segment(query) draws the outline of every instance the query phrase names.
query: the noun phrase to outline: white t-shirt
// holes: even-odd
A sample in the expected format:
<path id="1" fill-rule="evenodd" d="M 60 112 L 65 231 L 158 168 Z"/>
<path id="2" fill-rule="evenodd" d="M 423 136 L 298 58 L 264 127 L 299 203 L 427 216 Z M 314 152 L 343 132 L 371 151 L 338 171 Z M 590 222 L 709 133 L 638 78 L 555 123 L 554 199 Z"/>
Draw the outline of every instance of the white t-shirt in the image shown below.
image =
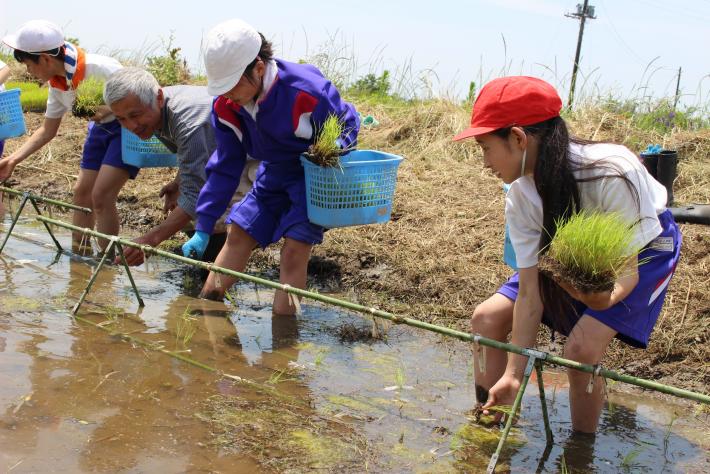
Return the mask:
<path id="1" fill-rule="evenodd" d="M 666 188 L 650 176 L 636 155 L 624 146 L 604 143 L 587 145 L 570 143 L 571 158 L 583 166 L 603 159 L 615 169 L 595 168 L 572 172 L 577 179 L 608 175 L 612 176 L 590 181 L 577 183 L 580 193 L 581 205 L 583 209 L 617 212 L 630 223 L 640 221 L 635 227 L 635 236 L 632 245 L 642 247 L 646 245 L 661 233 L 662 229 L 657 216 L 665 210 L 667 195 Z M 532 176 L 524 176 L 513 182 L 506 198 L 506 221 L 509 226 L 511 239 L 515 253 L 518 268 L 527 268 L 537 265 L 540 239 L 543 226 L 542 201 L 536 189 Z M 638 207 L 636 197 L 624 179 L 613 177 L 617 169 L 627 178 L 638 193 Z"/>
<path id="2" fill-rule="evenodd" d="M 86 62 L 85 79 L 93 78 L 106 81 L 112 73 L 123 67 L 116 59 L 102 55 L 86 53 Z M 49 86 L 47 105 L 45 116 L 48 118 L 60 118 L 71 109 L 76 97 L 76 91 L 72 89 L 65 91 Z M 109 115 L 100 121 L 104 123 L 114 120 L 114 115 Z"/>
<path id="3" fill-rule="evenodd" d="M 4 69 L 7 65 L 1 59 L 0 62 L 0 70 Z M 4 83 L 0 83 L 0 91 L 4 91 L 5 90 L 5 86 Z"/>

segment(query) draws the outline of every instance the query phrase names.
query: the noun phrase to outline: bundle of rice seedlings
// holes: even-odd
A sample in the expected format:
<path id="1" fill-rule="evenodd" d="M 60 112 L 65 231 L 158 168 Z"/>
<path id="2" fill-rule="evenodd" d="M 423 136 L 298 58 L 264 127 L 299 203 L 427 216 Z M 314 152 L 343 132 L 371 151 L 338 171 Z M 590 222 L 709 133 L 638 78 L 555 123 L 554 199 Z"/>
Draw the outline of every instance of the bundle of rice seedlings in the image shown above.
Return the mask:
<path id="1" fill-rule="evenodd" d="M 104 104 L 103 95 L 104 82 L 93 78 L 90 78 L 83 81 L 76 90 L 76 98 L 72 110 L 74 116 L 86 118 L 90 118 L 96 115 L 98 107 Z"/>
<path id="2" fill-rule="evenodd" d="M 606 213 L 582 210 L 566 220 L 561 219 L 556 222 L 556 233 L 549 246 L 549 250 L 540 260 L 540 270 L 557 281 L 565 281 L 582 293 L 611 291 L 616 280 L 623 275 L 628 265 L 635 261 L 642 248 L 633 245 L 635 223 L 628 222 L 617 213 Z"/>
<path id="3" fill-rule="evenodd" d="M 344 151 L 339 145 L 337 141 L 343 134 L 344 130 L 344 125 L 340 118 L 331 114 L 327 118 L 319 130 L 317 130 L 317 136 L 315 142 L 309 148 L 308 152 L 304 154 L 308 160 L 322 167 L 338 167 L 340 164 L 340 157 Z"/>

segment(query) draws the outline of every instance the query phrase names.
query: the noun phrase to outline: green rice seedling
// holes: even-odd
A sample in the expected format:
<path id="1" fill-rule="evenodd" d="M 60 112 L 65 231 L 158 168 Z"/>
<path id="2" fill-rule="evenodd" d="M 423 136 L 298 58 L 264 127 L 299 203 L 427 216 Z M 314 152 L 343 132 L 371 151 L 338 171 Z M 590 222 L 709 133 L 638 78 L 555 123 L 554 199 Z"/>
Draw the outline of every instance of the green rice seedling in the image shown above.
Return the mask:
<path id="1" fill-rule="evenodd" d="M 621 462 L 621 466 L 624 471 L 628 472 L 639 465 L 635 461 L 638 456 L 646 449 L 644 446 L 639 444 L 637 448 L 635 448 L 627 453 Z"/>
<path id="2" fill-rule="evenodd" d="M 76 98 L 71 112 L 77 117 L 90 118 L 96 114 L 98 107 L 104 105 L 103 94 L 104 82 L 93 78 L 90 78 L 83 81 L 76 90 Z"/>
<path id="3" fill-rule="evenodd" d="M 343 135 L 344 129 L 344 125 L 341 119 L 331 113 L 317 132 L 316 140 L 305 155 L 312 162 L 323 167 L 337 167 L 341 164 L 339 159 L 343 151 L 336 141 Z"/>
<path id="4" fill-rule="evenodd" d="M 197 331 L 197 320 L 191 313 L 189 305 L 182 314 L 178 317 L 175 334 L 176 340 L 176 346 L 182 345 L 183 349 L 187 347 Z"/>
<path id="5" fill-rule="evenodd" d="M 582 210 L 566 220 L 561 219 L 556 222 L 557 230 L 549 246 L 549 250 L 540 260 L 540 270 L 557 280 L 569 282 L 574 288 L 584 293 L 611 291 L 616 280 L 624 274 L 626 268 L 639 254 L 642 248 L 633 244 L 635 224 L 628 222 L 617 213 L 609 213 Z"/>
<path id="6" fill-rule="evenodd" d="M 314 363 L 317 367 L 321 366 L 328 352 L 328 349 L 324 348 L 320 348 L 317 352 L 314 359 Z"/>
<path id="7" fill-rule="evenodd" d="M 569 472 L 566 461 L 565 454 L 564 450 L 563 450 L 561 455 L 560 464 L 560 473 L 563 474 L 568 474 Z"/>

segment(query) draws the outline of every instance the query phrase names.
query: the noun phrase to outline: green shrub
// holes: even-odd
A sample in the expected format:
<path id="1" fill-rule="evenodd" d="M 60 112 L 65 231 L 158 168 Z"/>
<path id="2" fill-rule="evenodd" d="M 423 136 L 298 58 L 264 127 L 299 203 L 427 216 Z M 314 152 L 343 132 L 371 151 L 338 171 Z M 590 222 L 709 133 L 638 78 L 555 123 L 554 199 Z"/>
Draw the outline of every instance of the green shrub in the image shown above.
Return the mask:
<path id="1" fill-rule="evenodd" d="M 190 80 L 190 75 L 186 60 L 180 56 L 181 48 L 172 46 L 174 37 L 171 35 L 165 47 L 165 55 L 157 56 L 149 56 L 146 60 L 146 68 L 156 79 L 161 86 L 167 86 L 186 83 Z"/>
<path id="2" fill-rule="evenodd" d="M 391 84 L 389 79 L 390 75 L 389 71 L 385 70 L 380 76 L 370 73 L 358 79 L 350 88 L 349 92 L 356 94 L 362 94 L 380 96 L 388 96 L 390 93 Z"/>

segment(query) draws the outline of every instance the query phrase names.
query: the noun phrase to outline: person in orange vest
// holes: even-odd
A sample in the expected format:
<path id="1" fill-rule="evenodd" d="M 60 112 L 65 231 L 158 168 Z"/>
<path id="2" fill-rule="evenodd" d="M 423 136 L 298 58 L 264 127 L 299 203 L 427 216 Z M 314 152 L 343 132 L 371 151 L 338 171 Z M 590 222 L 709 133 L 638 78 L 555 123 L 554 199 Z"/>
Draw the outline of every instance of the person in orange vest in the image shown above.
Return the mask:
<path id="1" fill-rule="evenodd" d="M 90 78 L 103 81 L 123 66 L 116 60 L 106 56 L 88 53 L 77 46 L 65 41 L 63 33 L 57 25 L 44 20 L 33 20 L 24 24 L 15 33 L 3 37 L 3 43 L 13 49 L 14 58 L 26 66 L 28 73 L 42 82 L 49 82 L 49 88 L 45 118 L 42 124 L 21 147 L 0 161 L 0 182 L 8 180 L 17 165 L 55 138 L 63 116 L 71 109 L 76 97 L 76 90 L 83 81 Z M 88 134 L 84 144 L 78 180 L 74 187 L 73 204 L 94 210 L 90 215 L 76 210 L 73 216 L 73 224 L 85 228 L 93 228 L 95 223 L 98 232 L 114 235 L 118 234 L 120 223 L 116 205 L 118 193 L 129 178 L 134 179 L 140 169 L 123 163 L 121 155 L 121 139 L 120 126 L 108 107 L 101 106 L 88 124 Z M 77 232 L 73 236 L 74 249 L 78 250 L 83 235 Z M 98 243 L 104 249 L 109 243 L 101 238 Z"/>

